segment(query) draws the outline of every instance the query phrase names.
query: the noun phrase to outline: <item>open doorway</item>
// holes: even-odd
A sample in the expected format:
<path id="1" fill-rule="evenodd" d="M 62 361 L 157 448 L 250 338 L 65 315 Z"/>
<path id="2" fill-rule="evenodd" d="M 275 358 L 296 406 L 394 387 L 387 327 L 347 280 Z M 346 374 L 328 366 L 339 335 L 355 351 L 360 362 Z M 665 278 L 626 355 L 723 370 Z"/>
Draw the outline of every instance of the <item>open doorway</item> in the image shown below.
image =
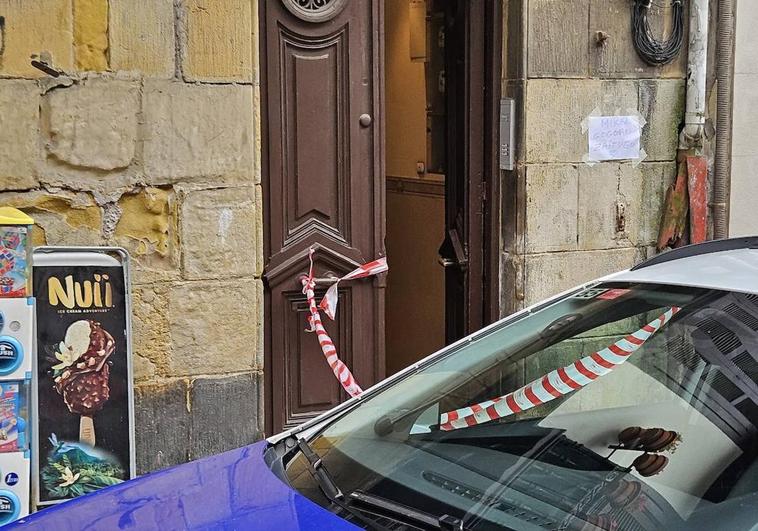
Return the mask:
<path id="1" fill-rule="evenodd" d="M 388 0 L 385 4 L 385 74 L 386 248 L 391 266 L 386 293 L 386 374 L 391 375 L 444 345 L 449 338 L 446 331 L 446 275 L 439 249 L 446 232 L 446 190 L 449 123 L 446 84 L 446 21 L 456 0 Z"/>
<path id="2" fill-rule="evenodd" d="M 501 6 L 498 0 L 388 0 L 385 5 L 384 25 L 386 213 L 386 248 L 391 270 L 387 280 L 385 322 L 386 372 L 388 376 L 495 319 L 498 313 L 497 266 L 499 211 L 496 207 L 499 191 L 497 129 L 500 92 L 501 38 Z"/>

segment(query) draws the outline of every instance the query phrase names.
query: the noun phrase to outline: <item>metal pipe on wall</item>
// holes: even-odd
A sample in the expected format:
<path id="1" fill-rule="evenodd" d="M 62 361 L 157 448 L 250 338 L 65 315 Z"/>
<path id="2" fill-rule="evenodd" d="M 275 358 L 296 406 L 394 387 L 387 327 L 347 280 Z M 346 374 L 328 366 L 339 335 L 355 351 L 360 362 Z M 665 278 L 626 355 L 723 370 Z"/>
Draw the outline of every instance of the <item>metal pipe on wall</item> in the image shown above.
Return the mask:
<path id="1" fill-rule="evenodd" d="M 732 113 L 734 36 L 734 0 L 720 0 L 719 5 L 719 17 L 717 29 L 717 62 L 716 67 L 717 89 L 717 125 L 713 183 L 713 239 L 720 239 L 728 237 L 728 220 L 727 209 L 731 167 Z"/>
<path id="2" fill-rule="evenodd" d="M 685 123 L 680 140 L 680 149 L 686 149 L 702 146 L 703 135 L 705 123 L 706 101 L 706 75 L 708 40 L 709 0 L 692 0 L 690 5 L 688 63 L 686 93 Z"/>
<path id="3" fill-rule="evenodd" d="M 688 205 L 680 214 L 688 213 L 689 221 L 689 243 L 700 243 L 707 239 L 707 163 L 703 151 L 705 138 L 707 57 L 709 36 L 709 14 L 710 0 L 691 0 L 690 7 L 689 36 L 686 95 L 685 121 L 680 140 L 678 159 L 679 164 L 678 179 L 686 180 L 686 192 L 680 181 L 681 193 L 687 197 Z M 685 218 L 679 218 L 680 235 L 684 236 Z"/>

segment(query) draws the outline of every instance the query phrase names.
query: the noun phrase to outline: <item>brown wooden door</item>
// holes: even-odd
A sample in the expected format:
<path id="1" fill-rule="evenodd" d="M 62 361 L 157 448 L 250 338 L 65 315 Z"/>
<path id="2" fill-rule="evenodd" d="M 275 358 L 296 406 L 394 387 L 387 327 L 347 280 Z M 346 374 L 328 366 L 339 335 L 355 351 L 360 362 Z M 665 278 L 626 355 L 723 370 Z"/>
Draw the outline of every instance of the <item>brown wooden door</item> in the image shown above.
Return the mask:
<path id="1" fill-rule="evenodd" d="M 361 264 L 384 254 L 384 188 L 382 110 L 382 2 L 377 0 L 337 0 L 314 2 L 295 0 L 266 0 L 260 2 L 262 72 L 264 221 L 265 248 L 266 412 L 267 433 L 273 433 L 307 420 L 347 398 L 326 364 L 315 335 L 305 333 L 307 308 L 298 277 L 308 270 L 308 248 L 315 247 L 315 275 L 330 273 L 341 276 Z M 327 332 L 332 336 L 340 357 L 348 364 L 360 385 L 365 388 L 384 376 L 384 277 L 341 283 L 337 321 L 324 320 Z"/>
<path id="2" fill-rule="evenodd" d="M 489 241 L 485 243 L 487 187 L 488 180 L 497 180 L 497 171 L 485 170 L 486 161 L 493 147 L 485 142 L 485 132 L 488 126 L 488 113 L 492 112 L 485 103 L 485 95 L 494 88 L 486 79 L 487 54 L 495 54 L 484 45 L 493 38 L 493 31 L 485 22 L 491 19 L 492 4 L 483 0 L 458 0 L 445 2 L 445 72 L 447 131 L 447 169 L 446 173 L 445 234 L 440 250 L 440 262 L 445 266 L 446 342 L 450 343 L 482 327 L 491 320 L 486 287 L 492 278 L 485 264 Z"/>

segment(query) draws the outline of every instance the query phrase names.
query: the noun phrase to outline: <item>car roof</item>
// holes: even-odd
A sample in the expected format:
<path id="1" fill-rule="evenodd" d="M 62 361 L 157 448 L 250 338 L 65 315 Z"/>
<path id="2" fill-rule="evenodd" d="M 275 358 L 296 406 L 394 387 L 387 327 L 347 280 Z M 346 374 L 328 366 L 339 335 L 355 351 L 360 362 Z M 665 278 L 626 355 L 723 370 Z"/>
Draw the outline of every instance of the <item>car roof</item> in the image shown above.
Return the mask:
<path id="1" fill-rule="evenodd" d="M 714 241 L 696 245 L 687 246 L 664 253 L 638 265 L 630 270 L 611 275 L 602 280 L 653 283 L 699 287 L 749 293 L 758 293 L 758 237 L 749 237 Z"/>

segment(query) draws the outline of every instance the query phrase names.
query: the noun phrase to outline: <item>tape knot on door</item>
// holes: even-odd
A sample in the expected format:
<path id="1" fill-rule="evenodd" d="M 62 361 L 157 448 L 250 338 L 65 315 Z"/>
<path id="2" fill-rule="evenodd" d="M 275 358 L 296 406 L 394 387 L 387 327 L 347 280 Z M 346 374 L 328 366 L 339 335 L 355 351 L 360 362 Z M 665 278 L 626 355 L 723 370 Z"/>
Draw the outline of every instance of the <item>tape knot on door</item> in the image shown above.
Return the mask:
<path id="1" fill-rule="evenodd" d="M 333 281 L 320 303 L 316 304 L 314 291 L 316 284 L 314 273 L 313 255 L 315 251 L 312 247 L 309 252 L 309 273 L 300 278 L 309 308 L 308 325 L 307 332 L 315 332 L 324 356 L 334 375 L 348 394 L 352 397 L 359 395 L 363 392 L 348 367 L 338 356 L 335 345 L 326 331 L 321 320 L 319 309 L 323 310 L 333 321 L 335 319 L 338 300 L 338 285 L 342 281 L 364 278 L 386 272 L 388 268 L 386 256 L 362 265 L 340 278 L 328 279 L 324 281 Z"/>

